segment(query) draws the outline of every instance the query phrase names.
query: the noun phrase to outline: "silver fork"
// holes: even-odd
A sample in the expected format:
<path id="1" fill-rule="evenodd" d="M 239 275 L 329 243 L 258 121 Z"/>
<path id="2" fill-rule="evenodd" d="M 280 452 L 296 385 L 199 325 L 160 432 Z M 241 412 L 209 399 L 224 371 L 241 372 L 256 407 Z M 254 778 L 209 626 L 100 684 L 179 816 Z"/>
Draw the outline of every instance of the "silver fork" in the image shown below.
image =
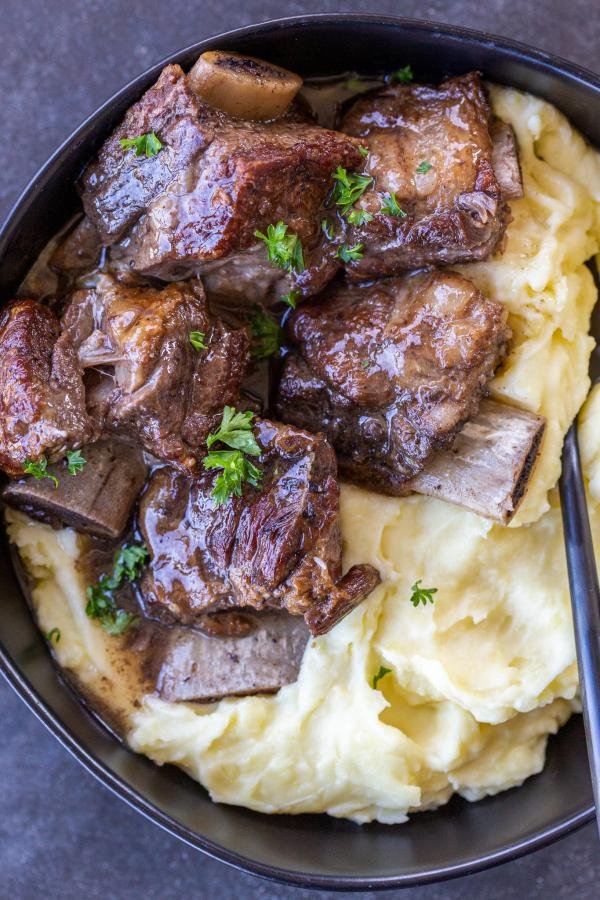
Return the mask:
<path id="1" fill-rule="evenodd" d="M 600 831 L 600 591 L 579 452 L 576 420 L 570 427 L 565 440 L 562 457 L 562 474 L 559 482 L 564 535 L 582 701 L 587 747 L 596 811 L 596 821 Z M 590 361 L 590 376 L 593 384 L 600 380 L 600 347 L 596 346 Z"/>

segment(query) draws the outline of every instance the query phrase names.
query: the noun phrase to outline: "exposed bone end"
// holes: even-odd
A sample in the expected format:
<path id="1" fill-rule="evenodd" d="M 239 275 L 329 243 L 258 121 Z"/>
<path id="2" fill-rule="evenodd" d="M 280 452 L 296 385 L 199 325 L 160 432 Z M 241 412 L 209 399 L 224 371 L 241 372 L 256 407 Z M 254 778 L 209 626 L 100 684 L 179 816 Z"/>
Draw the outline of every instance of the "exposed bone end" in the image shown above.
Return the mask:
<path id="1" fill-rule="evenodd" d="M 416 492 L 460 505 L 480 515 L 505 525 L 512 519 L 526 490 L 539 454 L 546 423 L 544 418 L 523 410 L 490 400 L 484 400 L 476 417 L 464 426 L 451 450 L 438 452 L 427 464 L 426 468 L 407 483 L 406 487 Z"/>
<path id="2" fill-rule="evenodd" d="M 31 517 L 52 523 L 60 523 L 103 539 L 118 539 L 125 529 L 134 503 L 144 483 L 147 471 L 140 450 L 126 443 L 115 440 L 101 440 L 82 449 L 87 464 L 75 475 L 70 474 L 64 461 L 48 466 L 48 474 L 55 476 L 59 482 L 56 488 L 50 479 L 37 480 L 32 477 L 11 481 L 2 493 L 2 498 L 7 505 L 23 510 Z"/>
<path id="3" fill-rule="evenodd" d="M 188 87 L 210 105 L 234 117 L 262 121 L 276 118 L 283 114 L 301 87 L 302 79 L 297 75 L 283 68 L 253 57 L 226 51 L 209 51 L 201 55 L 187 76 Z"/>
<path id="4" fill-rule="evenodd" d="M 262 693 L 272 693 L 297 680 L 305 648 L 310 636 L 303 618 L 279 612 L 247 615 L 256 626 L 247 637 L 210 637 L 187 628 L 173 628 L 168 637 L 157 681 L 157 689 L 162 699 L 172 702 L 177 701 L 211 702 L 227 696 L 241 696 Z"/>

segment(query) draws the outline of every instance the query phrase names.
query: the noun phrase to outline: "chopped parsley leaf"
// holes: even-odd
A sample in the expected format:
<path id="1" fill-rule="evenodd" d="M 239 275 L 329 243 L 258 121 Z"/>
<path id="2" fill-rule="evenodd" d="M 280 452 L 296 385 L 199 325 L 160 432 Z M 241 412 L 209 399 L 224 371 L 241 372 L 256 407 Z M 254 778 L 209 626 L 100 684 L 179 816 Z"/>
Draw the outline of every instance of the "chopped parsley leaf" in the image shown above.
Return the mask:
<path id="1" fill-rule="evenodd" d="M 209 435 L 207 439 L 207 446 L 209 450 L 217 442 L 221 442 L 232 448 L 254 456 L 260 456 L 261 450 L 252 431 L 252 420 L 254 415 L 251 411 L 237 412 L 233 407 L 225 406 L 223 411 L 221 424 L 217 430 Z"/>
<path id="2" fill-rule="evenodd" d="M 287 294 L 281 295 L 281 300 L 292 309 L 296 309 L 297 302 L 300 296 L 300 292 L 295 290 L 290 290 Z"/>
<path id="3" fill-rule="evenodd" d="M 357 173 L 348 173 L 348 171 L 339 165 L 332 177 L 335 183 L 331 195 L 331 200 L 340 208 L 342 215 L 346 216 L 353 205 L 373 183 L 373 177 Z"/>
<path id="4" fill-rule="evenodd" d="M 358 147 L 358 151 L 363 158 L 367 158 L 369 154 L 369 149 L 365 146 L 361 145 Z"/>
<path id="5" fill-rule="evenodd" d="M 190 344 L 198 351 L 208 349 L 205 340 L 206 336 L 204 332 L 198 331 L 190 331 L 188 336 Z"/>
<path id="6" fill-rule="evenodd" d="M 427 161 L 422 161 L 415 170 L 417 174 L 425 174 L 433 168 L 432 164 Z"/>
<path id="7" fill-rule="evenodd" d="M 347 218 L 350 225 L 359 226 L 372 221 L 373 215 L 367 211 L 362 209 L 355 209 L 350 211 Z"/>
<path id="8" fill-rule="evenodd" d="M 414 78 L 414 74 L 410 63 L 402 68 L 391 74 L 389 81 L 393 82 L 408 83 L 412 82 Z"/>
<path id="9" fill-rule="evenodd" d="M 279 326 L 261 307 L 257 307 L 253 313 L 250 320 L 250 324 L 252 335 L 252 339 L 250 351 L 251 355 L 255 359 L 263 359 L 277 353 L 281 345 L 282 330 Z"/>
<path id="10" fill-rule="evenodd" d="M 321 228 L 324 234 L 328 241 L 332 241 L 335 237 L 336 232 L 335 229 L 335 224 L 330 217 L 325 217 L 321 222 Z"/>
<path id="11" fill-rule="evenodd" d="M 119 141 L 121 148 L 125 151 L 131 149 L 135 149 L 135 155 L 138 157 L 144 155 L 149 158 L 156 156 L 163 146 L 155 132 L 150 132 L 131 138 L 121 138 Z"/>
<path id="12" fill-rule="evenodd" d="M 265 244 L 269 261 L 288 273 L 301 273 L 305 268 L 301 241 L 297 234 L 287 233 L 288 226 L 284 221 L 280 221 L 274 225 L 270 224 L 265 234 L 259 230 L 254 230 L 254 236 L 262 240 Z"/>
<path id="13" fill-rule="evenodd" d="M 47 472 L 48 460 L 44 457 L 37 461 L 33 461 L 26 458 L 23 463 L 23 473 L 33 477 L 37 480 L 41 480 L 46 478 L 52 481 L 56 489 L 58 486 L 58 479 L 53 475 Z"/>
<path id="14" fill-rule="evenodd" d="M 45 635 L 46 639 L 51 643 L 58 643 L 61 638 L 61 633 L 59 628 L 55 627 L 48 631 Z"/>
<path id="15" fill-rule="evenodd" d="M 384 666 L 380 665 L 379 669 L 373 677 L 371 682 L 373 689 L 377 689 L 378 682 L 388 674 L 391 672 L 391 669 Z"/>
<path id="16" fill-rule="evenodd" d="M 95 584 L 88 586 L 86 590 L 87 602 L 85 610 L 86 614 L 89 618 L 98 619 L 100 624 L 104 631 L 111 635 L 120 635 L 136 621 L 137 617 L 134 613 L 118 608 L 115 600 L 114 593 L 125 581 L 132 581 L 139 577 L 142 569 L 149 559 L 148 549 L 142 544 L 135 544 L 122 546 L 115 555 L 112 575 L 103 575 Z"/>
<path id="17" fill-rule="evenodd" d="M 403 218 L 407 215 L 401 208 L 398 203 L 396 197 L 395 192 L 387 192 L 382 195 L 383 202 L 381 208 L 381 212 L 398 217 Z"/>
<path id="18" fill-rule="evenodd" d="M 68 471 L 71 475 L 75 475 L 83 469 L 86 464 L 86 460 L 81 454 L 79 450 L 74 451 L 68 451 L 66 454 L 66 458 Z"/>
<path id="19" fill-rule="evenodd" d="M 213 487 L 212 496 L 217 506 L 225 504 L 233 494 L 240 497 L 242 493 L 242 482 L 247 482 L 256 488 L 260 487 L 262 473 L 255 465 L 248 460 L 240 450 L 224 450 L 220 451 L 212 451 L 204 458 L 203 463 L 204 468 L 209 469 L 219 468 L 224 470 L 216 479 Z"/>
<path id="20" fill-rule="evenodd" d="M 410 598 L 410 601 L 415 608 L 422 603 L 425 607 L 428 602 L 434 604 L 433 594 L 437 592 L 438 588 L 421 588 L 421 578 L 411 587 L 412 594 Z"/>
<path id="21" fill-rule="evenodd" d="M 344 244 L 339 247 L 336 255 L 345 262 L 348 262 L 362 259 L 364 246 L 361 242 L 352 246 Z"/>

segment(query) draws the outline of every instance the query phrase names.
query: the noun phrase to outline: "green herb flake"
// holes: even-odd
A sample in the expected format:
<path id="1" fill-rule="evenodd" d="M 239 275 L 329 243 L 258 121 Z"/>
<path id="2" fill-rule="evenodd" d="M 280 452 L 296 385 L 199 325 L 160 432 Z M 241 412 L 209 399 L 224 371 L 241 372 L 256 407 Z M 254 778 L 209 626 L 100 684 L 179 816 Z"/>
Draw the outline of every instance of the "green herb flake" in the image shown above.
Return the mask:
<path id="1" fill-rule="evenodd" d="M 292 309 L 296 309 L 298 299 L 300 298 L 300 291 L 292 290 L 287 293 L 281 296 L 281 300 Z"/>
<path id="2" fill-rule="evenodd" d="M 105 632 L 113 636 L 122 634 L 138 619 L 135 614 L 117 607 L 114 592 L 126 581 L 132 582 L 139 577 L 143 568 L 149 560 L 149 554 L 147 549 L 142 543 L 122 546 L 115 555 L 112 575 L 104 575 L 94 584 L 87 587 L 86 592 L 87 602 L 85 610 L 87 617 L 97 619 Z"/>
<path id="3" fill-rule="evenodd" d="M 80 450 L 68 451 L 66 454 L 66 459 L 68 472 L 72 475 L 76 475 L 83 469 L 86 464 L 86 459 L 82 456 Z"/>
<path id="4" fill-rule="evenodd" d="M 193 348 L 199 351 L 207 349 L 207 345 L 205 341 L 206 336 L 204 332 L 194 330 L 190 331 L 188 335 L 189 341 Z"/>
<path id="5" fill-rule="evenodd" d="M 297 234 L 287 233 L 288 226 L 284 221 L 280 221 L 274 225 L 268 225 L 266 234 L 258 230 L 254 230 L 254 235 L 265 243 L 268 259 L 272 263 L 290 274 L 294 272 L 299 273 L 303 271 L 305 267 L 301 241 Z"/>
<path id="6" fill-rule="evenodd" d="M 414 74 L 410 63 L 402 68 L 391 74 L 389 81 L 393 82 L 408 83 L 412 82 L 414 78 Z"/>
<path id="7" fill-rule="evenodd" d="M 252 335 L 252 340 L 250 350 L 251 356 L 255 359 L 263 359 L 271 356 L 277 353 L 280 349 L 282 337 L 282 331 L 277 322 L 272 319 L 261 307 L 257 307 L 251 317 L 250 324 Z M 294 293 L 290 291 L 290 295 Z"/>
<path id="8" fill-rule="evenodd" d="M 138 157 L 145 155 L 148 159 L 156 156 L 163 146 L 155 132 L 150 132 L 131 138 L 121 138 L 119 141 L 121 148 L 125 151 L 131 149 L 135 149 L 135 155 Z"/>
<path id="9" fill-rule="evenodd" d="M 384 666 L 381 664 L 377 672 L 373 677 L 371 683 L 373 689 L 377 689 L 378 682 L 393 670 Z"/>
<path id="10" fill-rule="evenodd" d="M 366 359 L 363 359 L 361 363 L 361 367 L 366 370 L 370 368 L 372 364 L 370 360 Z"/>
<path id="11" fill-rule="evenodd" d="M 114 581 L 121 585 L 125 580 L 132 582 L 138 578 L 142 570 L 149 560 L 149 553 L 145 545 L 141 544 L 124 545 L 118 552 L 115 558 L 113 576 Z"/>
<path id="12" fill-rule="evenodd" d="M 58 486 L 58 479 L 53 475 L 47 472 L 48 460 L 44 457 L 37 461 L 33 461 L 26 458 L 23 463 L 23 473 L 32 476 L 37 480 L 41 480 L 46 478 L 52 481 L 56 489 Z"/>
<path id="13" fill-rule="evenodd" d="M 328 241 L 333 241 L 336 235 L 335 224 L 330 217 L 325 217 L 321 222 L 321 228 L 325 236 Z"/>
<path id="14" fill-rule="evenodd" d="M 358 226 L 368 223 L 373 220 L 373 215 L 367 211 L 362 209 L 353 209 L 348 215 L 347 220 L 351 225 Z"/>
<path id="15" fill-rule="evenodd" d="M 207 439 L 207 446 L 209 451 L 217 441 L 223 443 L 231 448 L 253 456 L 260 456 L 261 450 L 252 431 L 252 420 L 254 415 L 251 411 L 237 412 L 234 407 L 225 406 L 223 411 L 221 424 L 217 430 L 209 435 Z"/>
<path id="16" fill-rule="evenodd" d="M 345 244 L 341 245 L 338 250 L 336 255 L 345 263 L 362 259 L 364 246 L 361 242 L 352 246 Z"/>
<path id="17" fill-rule="evenodd" d="M 433 167 L 433 165 L 427 161 L 421 161 L 415 170 L 417 174 L 425 174 L 430 171 Z"/>
<path id="18" fill-rule="evenodd" d="M 48 631 L 45 635 L 47 641 L 51 643 L 53 642 L 58 644 L 61 638 L 61 632 L 59 628 L 55 627 Z"/>
<path id="19" fill-rule="evenodd" d="M 428 602 L 434 604 L 433 594 L 437 593 L 438 589 L 436 588 L 421 588 L 421 578 L 411 587 L 412 594 L 410 598 L 410 601 L 415 608 L 421 604 L 426 606 Z"/>
<path id="20" fill-rule="evenodd" d="M 402 210 L 397 201 L 395 192 L 387 192 L 382 195 L 382 201 L 381 212 L 385 214 L 403 218 L 407 216 L 406 212 Z"/>
<path id="21" fill-rule="evenodd" d="M 203 466 L 207 469 L 223 469 L 215 481 L 212 496 L 217 506 L 225 504 L 232 495 L 241 496 L 243 482 L 247 482 L 256 488 L 260 487 L 262 473 L 255 465 L 248 460 L 240 450 L 233 450 L 212 451 L 203 459 Z"/>
<path id="22" fill-rule="evenodd" d="M 256 488 L 260 487 L 262 475 L 261 470 L 246 458 L 245 454 L 252 456 L 260 456 L 261 450 L 252 431 L 253 413 L 249 411 L 237 413 L 233 407 L 225 406 L 220 427 L 206 438 L 209 451 L 216 441 L 234 449 L 230 450 L 211 450 L 203 460 L 204 469 L 223 469 L 214 482 L 212 496 L 217 506 L 225 504 L 232 495 L 241 496 L 244 481 Z"/>
<path id="23" fill-rule="evenodd" d="M 346 216 L 349 212 L 354 204 L 373 183 L 373 177 L 357 173 L 348 173 L 348 171 L 339 165 L 332 177 L 335 183 L 331 195 L 331 201 L 340 207 L 341 214 Z"/>
<path id="24" fill-rule="evenodd" d="M 358 151 L 362 157 L 366 159 L 367 158 L 369 154 L 369 149 L 365 146 L 361 145 L 358 147 Z"/>

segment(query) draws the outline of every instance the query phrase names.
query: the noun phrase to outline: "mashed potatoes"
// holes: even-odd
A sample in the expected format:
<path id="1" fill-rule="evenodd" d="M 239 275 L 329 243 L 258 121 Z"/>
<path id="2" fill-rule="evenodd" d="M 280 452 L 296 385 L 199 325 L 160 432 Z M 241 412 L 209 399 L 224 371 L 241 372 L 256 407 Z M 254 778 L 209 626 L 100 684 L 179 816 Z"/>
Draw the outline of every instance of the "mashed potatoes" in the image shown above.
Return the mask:
<path id="1" fill-rule="evenodd" d="M 495 111 L 514 126 L 519 142 L 527 196 L 515 203 L 504 256 L 461 268 L 485 293 L 508 304 L 514 337 L 511 355 L 492 385 L 495 396 L 548 417 L 548 431 L 535 477 L 513 527 L 505 529 L 458 508 L 425 497 L 387 498 L 345 485 L 341 494 L 345 565 L 368 561 L 380 569 L 383 584 L 332 632 L 309 643 L 298 681 L 273 696 L 227 699 L 213 705 L 169 704 L 150 694 L 133 710 L 118 685 L 114 640 L 84 616 L 84 588 L 76 569 L 80 540 L 70 531 L 55 532 L 16 513 L 8 513 L 10 533 L 37 581 L 33 596 L 42 629 L 61 628 L 56 654 L 88 687 L 122 705 L 131 746 L 159 763 L 174 762 L 206 786 L 215 800 L 243 805 L 265 812 L 325 812 L 359 821 L 402 822 L 410 811 L 444 804 L 454 791 L 471 800 L 517 785 L 543 767 L 546 740 L 576 709 L 577 673 L 556 485 L 563 434 L 586 397 L 588 360 L 593 343 L 587 333 L 596 291 L 584 261 L 600 250 L 600 159 L 552 106 L 514 90 L 493 87 Z M 589 484 L 592 525 L 600 546 L 600 390 L 593 391 L 582 413 L 581 447 Z M 438 588 L 433 605 L 413 607 L 408 600 L 415 580 Z M 372 680 L 381 665 L 390 670 L 373 689 Z"/>

